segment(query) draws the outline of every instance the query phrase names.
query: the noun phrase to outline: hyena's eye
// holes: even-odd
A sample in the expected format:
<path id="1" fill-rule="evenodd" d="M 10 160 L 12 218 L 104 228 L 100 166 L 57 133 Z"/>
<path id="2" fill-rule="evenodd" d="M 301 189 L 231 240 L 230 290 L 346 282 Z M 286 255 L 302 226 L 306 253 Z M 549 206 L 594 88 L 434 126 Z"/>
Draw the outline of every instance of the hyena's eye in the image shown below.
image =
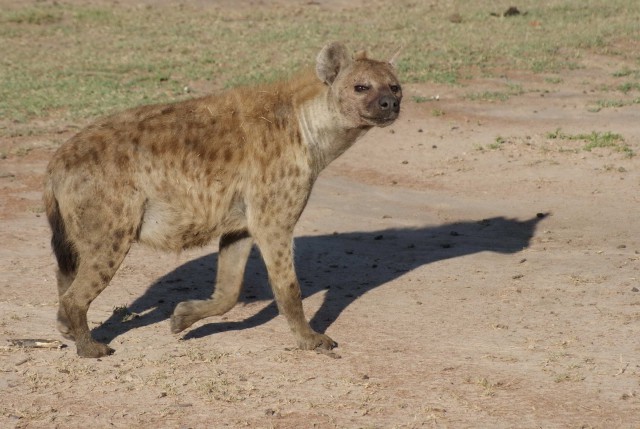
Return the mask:
<path id="1" fill-rule="evenodd" d="M 369 86 L 365 85 L 355 85 L 354 88 L 355 92 L 365 92 L 369 90 L 370 88 Z"/>
<path id="2" fill-rule="evenodd" d="M 390 90 L 394 93 L 396 93 L 400 91 L 400 86 L 398 85 L 390 85 Z"/>

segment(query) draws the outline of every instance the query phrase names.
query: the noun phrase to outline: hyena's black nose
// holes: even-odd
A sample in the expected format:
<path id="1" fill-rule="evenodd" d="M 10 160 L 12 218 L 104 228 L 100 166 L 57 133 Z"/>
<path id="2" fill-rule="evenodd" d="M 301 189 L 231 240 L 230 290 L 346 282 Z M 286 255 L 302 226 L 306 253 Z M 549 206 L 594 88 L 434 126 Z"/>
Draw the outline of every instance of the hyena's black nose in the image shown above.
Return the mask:
<path id="1" fill-rule="evenodd" d="M 397 112 L 399 111 L 399 101 L 396 97 L 388 95 L 384 95 L 378 99 L 378 104 L 381 110 L 385 111 L 390 110 Z"/>

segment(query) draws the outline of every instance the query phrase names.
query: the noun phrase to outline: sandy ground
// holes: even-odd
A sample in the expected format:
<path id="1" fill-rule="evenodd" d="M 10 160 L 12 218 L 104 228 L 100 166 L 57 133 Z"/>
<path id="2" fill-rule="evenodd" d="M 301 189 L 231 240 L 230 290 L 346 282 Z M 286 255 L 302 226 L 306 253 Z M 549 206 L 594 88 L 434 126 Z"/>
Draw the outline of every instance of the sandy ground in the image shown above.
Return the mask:
<path id="1" fill-rule="evenodd" d="M 560 128 L 568 134 L 610 131 L 621 134 L 636 151 L 640 151 L 640 105 L 589 112 L 602 83 L 616 83 L 611 73 L 622 65 L 595 57 L 585 68 L 567 73 L 560 84 L 547 83 L 541 76 L 509 75 L 499 79 L 469 82 L 466 87 L 407 86 L 401 119 L 392 127 L 371 132 L 322 174 L 296 232 L 297 268 L 305 296 L 304 307 L 313 325 L 340 342 L 333 355 L 296 350 L 283 317 L 278 316 L 258 253 L 251 256 L 241 303 L 224 317 L 203 320 L 183 335 L 170 335 L 168 316 L 178 301 L 209 296 L 215 275 L 216 245 L 174 256 L 135 246 L 110 287 L 93 304 L 88 317 L 96 335 L 117 350 L 113 356 L 97 360 L 77 358 L 73 343 L 59 350 L 13 347 L 8 340 L 24 338 L 61 339 L 54 326 L 57 298 L 48 226 L 42 212 L 41 183 L 46 164 L 58 144 L 73 134 L 62 124 L 58 133 L 0 139 L 0 150 L 8 155 L 0 163 L 0 427 L 33 428 L 137 427 L 366 428 L 640 428 L 640 225 L 638 221 L 640 160 L 610 149 L 582 150 L 585 142 L 549 139 L 547 133 Z M 504 89 L 506 83 L 521 84 L 525 93 L 503 102 L 469 101 L 464 93 Z M 440 98 L 418 103 L 411 96 Z M 127 313 L 140 316 L 124 322 Z"/>

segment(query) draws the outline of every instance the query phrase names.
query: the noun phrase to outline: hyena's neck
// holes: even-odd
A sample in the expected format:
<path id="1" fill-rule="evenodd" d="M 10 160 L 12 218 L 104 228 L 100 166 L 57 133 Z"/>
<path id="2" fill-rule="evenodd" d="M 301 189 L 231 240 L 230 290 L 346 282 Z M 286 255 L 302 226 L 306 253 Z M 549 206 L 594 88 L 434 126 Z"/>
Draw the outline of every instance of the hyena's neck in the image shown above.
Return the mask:
<path id="1" fill-rule="evenodd" d="M 365 134 L 369 128 L 353 128 L 348 126 L 342 115 L 338 110 L 337 106 L 333 105 L 327 92 L 324 92 L 300 106 L 298 120 L 304 144 L 309 148 L 310 164 L 316 176 L 330 163 L 350 147 L 354 142 Z"/>

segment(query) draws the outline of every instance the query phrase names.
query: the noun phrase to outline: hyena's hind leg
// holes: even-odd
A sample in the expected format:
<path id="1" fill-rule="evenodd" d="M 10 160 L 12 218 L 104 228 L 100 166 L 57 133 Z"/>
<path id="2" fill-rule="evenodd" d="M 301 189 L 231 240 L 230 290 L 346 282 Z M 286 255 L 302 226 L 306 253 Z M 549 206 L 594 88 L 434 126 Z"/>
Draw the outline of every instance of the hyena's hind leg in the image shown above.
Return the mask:
<path id="1" fill-rule="evenodd" d="M 59 298 L 63 296 L 73 282 L 76 276 L 76 271 L 68 273 L 63 272 L 60 268 L 57 272 L 57 278 L 58 294 Z M 71 331 L 66 313 L 63 309 L 60 302 L 57 315 L 57 328 L 62 335 L 69 340 L 73 340 L 75 339 L 71 333 Z"/>
<path id="2" fill-rule="evenodd" d="M 106 287 L 112 279 L 130 248 L 133 238 L 124 235 L 121 229 L 116 229 L 114 233 L 108 236 L 103 236 L 103 242 L 90 251 L 82 246 L 78 246 L 79 263 L 75 278 L 60 297 L 59 320 L 68 330 L 68 336 L 75 339 L 78 356 L 96 358 L 111 354 L 115 351 L 103 343 L 96 342 L 92 337 L 87 323 L 87 313 L 91 303 Z M 58 287 L 63 287 L 68 280 L 66 277 Z"/>
<path id="3" fill-rule="evenodd" d="M 60 298 L 68 289 L 76 277 L 78 265 L 78 256 L 76 251 L 68 238 L 66 228 L 56 200 L 51 189 L 46 187 L 44 196 L 47 215 L 52 231 L 51 245 L 57 260 L 58 268 L 56 274 L 58 293 Z M 57 315 L 57 327 L 61 334 L 67 339 L 74 340 L 69 326 L 69 322 L 60 304 Z"/>
<path id="4" fill-rule="evenodd" d="M 237 233 L 223 235 L 220 240 L 215 290 L 210 300 L 194 300 L 181 302 L 177 305 L 171 318 L 171 331 L 176 334 L 187 328 L 197 321 L 210 316 L 221 315 L 227 312 L 237 303 L 242 285 L 246 263 L 252 247 L 253 240 L 246 231 Z"/>
<path id="5" fill-rule="evenodd" d="M 61 222 L 66 247 L 54 245 L 59 266 L 58 281 L 59 298 L 58 327 L 64 336 L 75 340 L 78 356 L 96 358 L 110 354 L 114 351 L 106 345 L 95 341 L 91 336 L 87 321 L 87 312 L 92 301 L 106 288 L 127 254 L 137 233 L 140 216 L 132 205 L 120 212 L 126 213 L 118 217 L 111 217 L 108 221 L 102 222 L 95 220 L 105 218 L 109 206 L 101 199 L 85 202 L 78 211 L 84 216 L 76 222 Z M 81 230 L 71 226 L 80 224 L 86 226 Z"/>

